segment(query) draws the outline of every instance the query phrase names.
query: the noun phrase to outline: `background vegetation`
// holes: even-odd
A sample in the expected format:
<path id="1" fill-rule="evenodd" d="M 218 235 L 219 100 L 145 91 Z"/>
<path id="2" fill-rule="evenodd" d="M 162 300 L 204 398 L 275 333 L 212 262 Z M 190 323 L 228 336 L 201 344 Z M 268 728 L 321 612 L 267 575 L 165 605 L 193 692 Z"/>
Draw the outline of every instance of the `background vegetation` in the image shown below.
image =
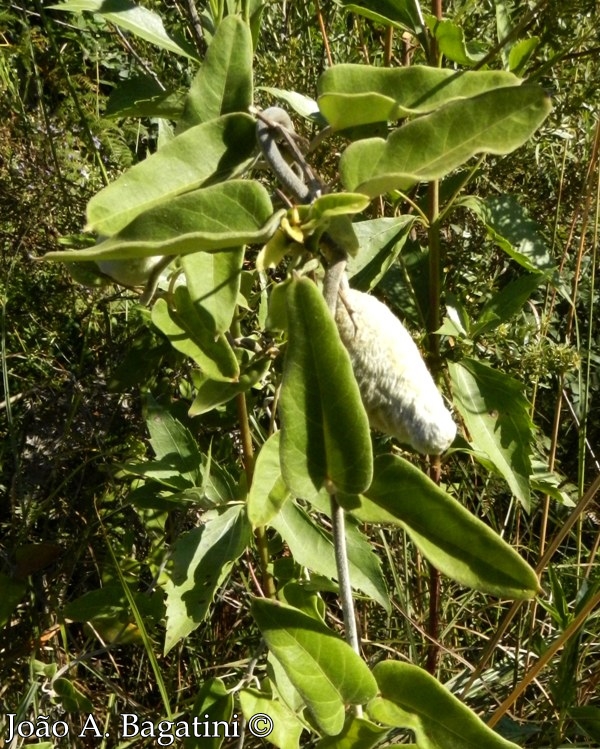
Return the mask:
<path id="1" fill-rule="evenodd" d="M 161 132 L 157 119 L 115 117 L 114 88 L 144 73 L 169 88 L 186 87 L 196 73 L 196 62 L 171 55 L 117 29 L 95 14 L 70 15 L 19 0 L 0 6 L 0 262 L 2 393 L 0 408 L 0 515 L 2 566 L 0 586 L 0 707 L 28 719 L 65 709 L 93 713 L 103 722 L 116 712 L 130 711 L 153 720 L 161 713 L 165 689 L 177 711 L 191 706 L 204 679 L 218 675 L 231 687 L 241 681 L 259 643 L 245 604 L 254 587 L 256 560 L 249 553 L 238 561 L 207 622 L 163 658 L 164 610 L 156 579 L 173 539 L 198 523 L 198 509 L 169 511 L 131 499 L 132 480 L 118 471 L 150 454 L 144 413 L 154 401 L 169 404 L 223 469 L 239 460 L 240 447 L 234 411 L 225 408 L 199 423 L 186 417 L 193 385 L 190 367 L 159 335 L 133 293 L 106 284 L 92 289 L 74 283 L 66 268 L 37 260 L 81 233 L 88 199 L 123 170 L 155 150 Z M 552 94 L 554 111 L 529 143 L 507 158 L 486 158 L 470 192 L 515 194 L 538 225 L 551 264 L 558 269 L 554 284 L 537 289 L 518 316 L 476 342 L 456 335 L 455 346 L 477 346 L 480 355 L 525 384 L 536 432 L 536 471 L 550 475 L 559 486 L 551 495 L 535 492 L 530 515 L 523 512 L 502 480 L 449 458 L 443 476 L 471 510 L 508 538 L 541 573 L 545 597 L 516 609 L 443 580 L 436 676 L 464 697 L 479 714 L 503 719 L 503 735 L 526 746 L 600 746 L 600 641 L 597 609 L 599 518 L 595 497 L 600 473 L 599 353 L 597 324 L 598 158 L 599 40 L 595 1 L 546 2 L 532 4 L 455 1 L 443 7 L 471 39 L 493 48 L 506 18 L 540 40 L 526 71 Z M 316 99 L 316 78 L 332 62 L 398 63 L 412 56 L 411 43 L 335 3 L 272 2 L 266 4 L 255 58 L 256 83 L 298 91 Z M 428 570 L 401 531 L 374 531 L 394 606 L 389 617 L 370 600 L 358 603 L 366 657 L 377 660 L 385 651 L 425 666 L 428 653 Z M 449 320 L 476 320 L 490 295 L 518 276 L 519 269 L 465 209 L 444 227 Z M 416 331 L 420 324 L 402 296 L 402 279 L 426 238 L 414 235 L 379 292 Z M 182 44 L 202 49 L 185 1 L 148 2 Z M 146 595 L 145 619 L 150 641 L 144 640 L 124 596 L 121 575 Z M 323 152 L 316 168 L 333 180 L 333 161 Z M 106 596 L 77 607 L 84 594 L 102 589 Z M 62 692 L 46 690 L 51 678 Z M 489 64 L 499 67 L 502 50 Z M 497 705 L 512 696 L 509 709 Z M 335 612 L 335 596 L 326 599 Z"/>

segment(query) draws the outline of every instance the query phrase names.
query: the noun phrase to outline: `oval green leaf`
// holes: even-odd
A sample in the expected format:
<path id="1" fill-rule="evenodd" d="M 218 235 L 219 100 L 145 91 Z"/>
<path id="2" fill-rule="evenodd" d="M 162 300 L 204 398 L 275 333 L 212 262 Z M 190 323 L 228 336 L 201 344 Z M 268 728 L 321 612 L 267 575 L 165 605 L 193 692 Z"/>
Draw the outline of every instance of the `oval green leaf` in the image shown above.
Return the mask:
<path id="1" fill-rule="evenodd" d="M 311 616 L 289 606 L 265 599 L 254 599 L 251 605 L 251 612 L 270 650 L 283 667 L 288 677 L 309 708 L 320 730 L 327 735 L 337 735 L 343 728 L 345 717 L 345 705 L 363 704 L 374 697 L 377 691 L 377 684 L 368 667 L 352 648 L 324 625 Z"/>
<path id="2" fill-rule="evenodd" d="M 418 182 L 439 179 L 478 153 L 507 154 L 519 147 L 531 136 L 549 114 L 551 107 L 550 100 L 540 87 L 527 85 L 493 90 L 471 98 L 451 102 L 432 113 L 411 121 L 394 131 L 387 139 L 372 138 L 352 143 L 341 156 L 340 171 L 343 185 L 348 191 L 361 192 L 372 197 L 396 189 L 407 189 Z"/>
<path id="3" fill-rule="evenodd" d="M 188 412 L 190 417 L 198 416 L 228 402 L 240 393 L 248 392 L 252 387 L 262 380 L 270 368 L 271 360 L 267 357 L 255 357 L 244 365 L 236 382 L 226 382 L 206 378 L 196 387 L 196 396 Z"/>
<path id="4" fill-rule="evenodd" d="M 483 723 L 479 717 L 439 683 L 435 678 L 419 667 L 406 663 L 387 661 L 378 663 L 373 670 L 381 693 L 368 704 L 367 712 L 372 719 L 387 725 L 411 729 L 415 732 L 417 744 L 421 749 L 484 749 L 518 749 L 517 745 L 504 739 Z"/>
<path id="5" fill-rule="evenodd" d="M 316 523 L 293 501 L 282 506 L 278 514 L 271 516 L 270 525 L 277 530 L 288 546 L 295 562 L 332 580 L 337 580 L 338 573 L 332 536 Z M 389 612 L 390 603 L 380 562 L 367 539 L 354 524 L 349 521 L 346 525 L 346 542 L 350 581 L 353 588 L 362 591 Z"/>
<path id="6" fill-rule="evenodd" d="M 229 15 L 224 18 L 219 25 L 200 69 L 191 85 L 185 101 L 183 115 L 178 124 L 178 134 L 193 126 L 232 112 L 246 112 L 252 103 L 253 97 L 252 59 L 253 53 L 251 32 L 246 22 L 238 15 Z"/>
<path id="7" fill-rule="evenodd" d="M 270 727 L 271 731 L 268 735 L 269 743 L 274 745 L 280 749 L 298 749 L 300 736 L 304 728 L 304 724 L 292 710 L 284 703 L 254 689 L 241 689 L 239 693 L 240 705 L 244 716 L 248 721 L 255 716 L 268 716 L 270 722 L 254 724 L 259 730 L 264 724 L 265 730 Z"/>
<path id="8" fill-rule="evenodd" d="M 396 524 L 403 527 L 426 558 L 443 573 L 462 584 L 499 597 L 522 599 L 534 597 L 540 590 L 538 579 L 534 571 L 513 548 L 418 469 L 402 458 L 392 455 L 383 455 L 376 458 L 373 482 L 363 498 L 339 498 L 347 508 L 363 521 Z"/>
<path id="9" fill-rule="evenodd" d="M 341 341 L 333 319 L 322 296 L 314 283 L 306 278 L 292 280 L 287 290 L 287 312 L 289 335 L 280 400 L 281 430 L 281 464 L 283 477 L 290 491 L 297 497 L 311 496 L 327 483 L 328 490 L 356 493 L 363 491 L 369 486 L 372 475 L 372 451 L 368 421 L 352 369 L 349 356 Z"/>
<path id="10" fill-rule="evenodd" d="M 164 145 L 161 149 L 130 169 L 92 198 L 87 207 L 87 228 L 110 237 L 122 229 L 141 213 L 175 196 L 189 192 L 209 182 L 222 181 L 239 173 L 250 163 L 256 147 L 255 120 L 248 115 L 239 113 L 227 115 L 191 128 Z"/>
<path id="11" fill-rule="evenodd" d="M 281 218 L 280 212 L 273 214 L 270 199 L 265 189 L 257 182 L 245 180 L 233 180 L 204 188 L 171 199 L 140 214 L 114 236 L 92 247 L 80 250 L 49 252 L 43 259 L 68 262 L 123 260 L 128 259 L 172 255 L 185 255 L 201 251 L 212 252 L 252 243 L 260 243 L 269 237 L 275 230 Z"/>
<path id="12" fill-rule="evenodd" d="M 333 129 L 338 130 L 379 122 L 393 121 L 401 118 L 429 113 L 454 100 L 472 97 L 491 90 L 509 86 L 518 86 L 522 81 L 511 73 L 500 71 L 455 71 L 418 65 L 400 68 L 386 68 L 354 64 L 343 64 L 331 67 L 320 77 L 318 84 L 320 109 Z"/>
<path id="13" fill-rule="evenodd" d="M 183 256 L 181 261 L 186 278 L 186 283 L 193 305 L 205 311 L 212 322 L 214 332 L 223 333 L 229 329 L 236 308 L 244 255 L 243 248 L 239 247 L 228 252 L 218 253 L 195 252 Z"/>
<path id="14" fill-rule="evenodd" d="M 279 454 L 280 450 L 280 432 L 276 432 L 263 444 L 257 458 L 251 487 L 248 494 L 247 505 L 248 518 L 254 528 L 266 525 L 276 516 L 285 502 L 291 496 L 282 478 L 281 474 Z"/>
<path id="15" fill-rule="evenodd" d="M 234 562 L 243 552 L 250 540 L 251 533 L 243 505 L 235 505 L 220 513 L 212 512 L 212 517 L 203 516 L 203 525 L 180 536 L 175 543 L 169 579 L 164 587 L 167 595 L 166 613 L 167 625 L 164 650 L 165 654 L 180 640 L 196 629 L 206 616 L 217 589 L 228 576 Z"/>

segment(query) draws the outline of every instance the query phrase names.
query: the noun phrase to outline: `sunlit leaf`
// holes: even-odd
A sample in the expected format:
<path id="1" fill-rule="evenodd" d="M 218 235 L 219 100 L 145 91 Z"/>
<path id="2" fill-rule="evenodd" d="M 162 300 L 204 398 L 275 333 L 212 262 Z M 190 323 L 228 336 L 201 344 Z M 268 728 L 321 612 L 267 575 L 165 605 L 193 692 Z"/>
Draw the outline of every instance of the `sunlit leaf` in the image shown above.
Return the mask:
<path id="1" fill-rule="evenodd" d="M 87 215 L 88 229 L 110 237 L 122 229 L 141 213 L 169 199 L 195 189 L 210 182 L 221 181 L 241 172 L 251 161 L 256 146 L 254 118 L 237 112 L 191 128 L 164 145 L 161 149 L 122 174 L 119 178 L 95 195 L 88 204 Z"/>
<path id="2" fill-rule="evenodd" d="M 213 323 L 213 330 L 217 333 L 223 333 L 229 329 L 236 307 L 240 284 L 244 253 L 242 248 L 237 248 L 228 252 L 220 253 L 212 253 L 198 252 L 183 256 L 181 262 L 186 277 L 187 287 L 192 301 L 195 307 L 200 307 L 207 312 Z"/>
<path id="3" fill-rule="evenodd" d="M 377 664 L 373 670 L 381 693 L 368 704 L 368 713 L 371 718 L 387 725 L 414 730 L 419 749 L 499 749 L 518 749 L 516 745 L 506 740 L 485 725 L 480 718 L 439 683 L 435 678 L 419 667 L 406 663 L 386 661 Z"/>
<path id="4" fill-rule="evenodd" d="M 419 0 L 336 0 L 334 1 L 348 12 L 355 13 L 385 25 L 392 25 L 412 33 L 423 41 L 424 23 Z"/>
<path id="5" fill-rule="evenodd" d="M 178 133 L 193 126 L 230 113 L 247 111 L 253 100 L 252 56 L 253 52 L 251 34 L 248 25 L 240 16 L 232 14 L 224 18 L 219 25 L 200 68 L 189 89 L 186 99 L 182 118 L 178 124 Z"/>
<path id="6" fill-rule="evenodd" d="M 259 183 L 246 180 L 232 180 L 176 197 L 141 213 L 112 237 L 90 248 L 86 249 L 47 253 L 43 259 L 66 262 L 96 260 L 107 273 L 107 262 L 131 259 L 141 260 L 148 257 L 191 254 L 201 251 L 209 252 L 233 249 L 244 244 L 264 241 L 274 232 L 280 218 L 280 213 L 273 214 L 270 200 L 266 191 Z"/>
<path id="7" fill-rule="evenodd" d="M 337 569 L 333 542 L 331 534 L 318 525 L 300 508 L 294 502 L 288 502 L 283 506 L 278 514 L 271 519 L 270 525 L 276 529 L 288 545 L 295 561 L 311 570 L 331 579 L 337 579 Z M 350 580 L 353 588 L 361 590 L 389 611 L 390 605 L 385 582 L 380 563 L 363 534 L 355 527 L 347 522 L 346 535 Z"/>
<path id="8" fill-rule="evenodd" d="M 283 101 L 287 104 L 300 116 L 314 121 L 322 125 L 326 124 L 321 115 L 317 102 L 313 99 L 303 94 L 296 92 L 273 87 L 259 86 L 258 89 L 267 93 Z"/>
<path id="9" fill-rule="evenodd" d="M 510 71 L 518 75 L 522 75 L 530 59 L 539 45 L 540 41 L 539 37 L 535 36 L 520 40 L 513 45 L 509 53 L 508 62 Z"/>
<path id="10" fill-rule="evenodd" d="M 432 180 L 442 177 L 478 153 L 508 154 L 526 142 L 548 115 L 551 108 L 550 101 L 542 89 L 536 86 L 524 85 L 493 90 L 470 98 L 451 102 L 431 113 L 411 121 L 394 131 L 387 139 L 372 138 L 352 143 L 342 155 L 340 162 L 341 179 L 345 189 L 354 192 L 362 192 L 372 197 L 396 189 L 406 189 L 418 182 Z"/>
<path id="11" fill-rule="evenodd" d="M 524 385 L 509 376 L 475 359 L 465 358 L 458 363 L 450 362 L 449 367 L 456 406 L 464 420 L 474 448 L 486 454 L 507 482 L 515 495 L 528 512 L 530 508 L 530 488 L 532 427 L 529 404 L 524 395 Z"/>
<path id="12" fill-rule="evenodd" d="M 320 730 L 327 735 L 337 735 L 343 728 L 345 716 L 345 705 L 363 704 L 376 695 L 377 687 L 376 682 L 367 666 L 351 647 L 315 618 L 289 606 L 265 599 L 254 599 L 251 605 L 251 612 L 270 650 L 284 668 L 290 680 L 304 700 Z"/>
<path id="13" fill-rule="evenodd" d="M 165 299 L 158 299 L 152 310 L 152 321 L 170 341 L 174 348 L 194 360 L 206 376 L 213 380 L 224 382 L 238 382 L 240 372 L 237 358 L 224 334 L 215 335 L 212 330 L 211 321 L 203 318 L 194 307 L 184 286 L 179 286 L 173 294 L 176 307 L 170 307 Z"/>
<path id="14" fill-rule="evenodd" d="M 502 87 L 519 86 L 522 80 L 511 74 L 501 71 L 455 71 L 418 65 L 398 68 L 391 68 L 352 64 L 340 64 L 327 69 L 318 80 L 319 106 L 330 125 L 337 130 L 360 126 L 365 124 L 398 120 L 404 117 L 429 113 L 452 101 L 472 97 Z"/>
<path id="15" fill-rule="evenodd" d="M 249 543 L 251 534 L 244 507 L 238 505 L 225 510 L 222 514 L 213 514 L 200 526 L 180 536 L 175 543 L 169 577 L 164 587 L 167 595 L 167 626 L 164 653 L 168 652 L 175 644 L 195 630 L 204 620 L 217 589 L 228 576 L 233 564 Z"/>
<path id="16" fill-rule="evenodd" d="M 539 584 L 534 571 L 512 547 L 417 468 L 398 456 L 382 455 L 376 459 L 373 483 L 363 497 L 340 497 L 340 503 L 362 521 L 395 524 L 403 527 L 426 558 L 439 570 L 453 579 L 472 588 L 506 598 L 530 598 L 539 591 Z"/>
<path id="17" fill-rule="evenodd" d="M 415 220 L 415 216 L 401 216 L 397 218 L 379 218 L 354 223 L 353 228 L 359 241 L 359 249 L 355 257 L 348 258 L 347 274 L 353 288 L 363 291 L 370 291 L 381 279 L 399 255 L 409 234 Z"/>
<path id="18" fill-rule="evenodd" d="M 291 496 L 281 476 L 280 459 L 280 432 L 275 432 L 262 446 L 256 460 L 252 484 L 248 494 L 247 505 L 248 517 L 253 527 L 267 525 L 277 514 L 283 505 Z"/>
<path id="19" fill-rule="evenodd" d="M 255 731 L 272 729 L 268 735 L 268 741 L 281 749 L 298 749 L 300 736 L 305 725 L 289 708 L 286 704 L 254 689 L 243 689 L 239 691 L 240 704 L 246 721 L 255 721 L 252 725 Z M 259 716 L 265 716 L 262 720 Z"/>
<path id="20" fill-rule="evenodd" d="M 287 290 L 287 311 L 289 334 L 280 400 L 281 428 L 281 465 L 285 483 L 295 496 L 310 496 L 326 484 L 330 489 L 353 492 L 364 490 L 370 483 L 372 472 L 372 450 L 368 423 L 348 354 L 340 340 L 333 318 L 315 284 L 306 278 L 292 280 Z"/>
<path id="21" fill-rule="evenodd" d="M 188 428 L 175 418 L 169 410 L 148 396 L 146 400 L 146 422 L 150 437 L 150 444 L 157 460 L 152 463 L 154 477 L 178 475 L 183 481 L 183 486 L 193 486 L 201 484 L 201 477 L 202 455 L 199 450 L 196 440 Z M 159 462 L 162 470 L 157 470 Z"/>
<path id="22" fill-rule="evenodd" d="M 188 412 L 191 417 L 198 416 L 228 402 L 240 393 L 248 392 L 252 387 L 261 381 L 269 370 L 271 360 L 267 358 L 256 357 L 242 368 L 239 376 L 235 382 L 227 382 L 205 378 L 197 388 L 195 398 Z"/>
<path id="23" fill-rule="evenodd" d="M 448 60 L 466 66 L 472 66 L 486 55 L 487 45 L 477 41 L 468 42 L 465 38 L 463 29 L 451 20 L 440 20 L 433 16 L 427 16 L 427 24 L 437 42 L 439 50 Z"/>

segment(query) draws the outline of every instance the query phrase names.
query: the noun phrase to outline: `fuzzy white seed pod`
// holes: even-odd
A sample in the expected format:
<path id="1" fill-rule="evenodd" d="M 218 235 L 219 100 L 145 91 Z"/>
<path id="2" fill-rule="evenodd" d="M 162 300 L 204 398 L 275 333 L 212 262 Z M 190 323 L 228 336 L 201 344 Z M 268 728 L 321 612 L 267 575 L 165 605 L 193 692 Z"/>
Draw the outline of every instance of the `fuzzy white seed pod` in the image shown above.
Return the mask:
<path id="1" fill-rule="evenodd" d="M 417 451 L 424 454 L 440 454 L 450 446 L 456 434 L 456 426 L 435 384 L 415 343 L 406 329 L 385 305 L 372 296 L 346 287 L 343 292 L 343 299 L 337 298 L 336 321 L 341 339 L 350 355 L 354 372 L 371 426 L 410 445 Z"/>

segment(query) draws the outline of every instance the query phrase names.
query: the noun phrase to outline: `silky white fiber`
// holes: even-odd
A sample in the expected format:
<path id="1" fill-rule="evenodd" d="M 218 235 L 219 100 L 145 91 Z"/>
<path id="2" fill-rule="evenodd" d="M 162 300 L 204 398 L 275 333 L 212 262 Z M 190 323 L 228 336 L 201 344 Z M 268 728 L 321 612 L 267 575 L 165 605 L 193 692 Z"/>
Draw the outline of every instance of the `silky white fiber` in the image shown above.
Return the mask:
<path id="1" fill-rule="evenodd" d="M 387 307 L 373 296 L 345 287 L 342 298 L 338 297 L 336 320 L 341 339 L 348 351 L 364 405 L 372 427 L 393 436 L 422 454 L 440 454 L 450 446 L 456 434 L 456 426 L 415 343 L 406 329 Z"/>

